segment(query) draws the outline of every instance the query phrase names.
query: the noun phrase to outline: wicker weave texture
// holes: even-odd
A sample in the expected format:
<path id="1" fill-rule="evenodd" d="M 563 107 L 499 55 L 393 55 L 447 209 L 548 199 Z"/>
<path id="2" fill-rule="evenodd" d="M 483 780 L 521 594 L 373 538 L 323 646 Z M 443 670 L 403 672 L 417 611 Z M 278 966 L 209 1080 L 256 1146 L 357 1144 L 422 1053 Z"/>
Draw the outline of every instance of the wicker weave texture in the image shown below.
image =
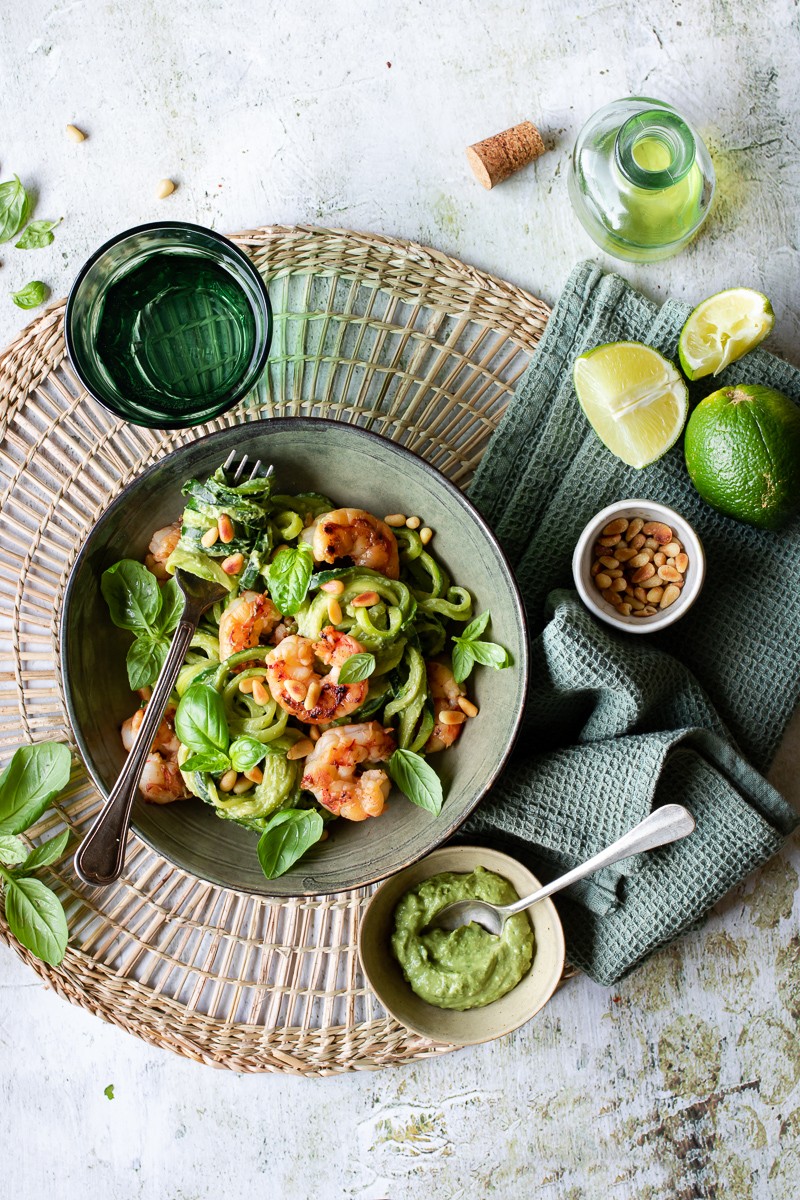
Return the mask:
<path id="1" fill-rule="evenodd" d="M 53 738 L 70 741 L 58 657 L 58 627 L 65 580 L 88 530 L 120 490 L 148 464 L 201 433 L 269 415 L 327 416 L 367 427 L 422 454 L 460 485 L 466 485 L 547 321 L 548 309 L 531 294 L 427 248 L 378 236 L 309 227 L 270 227 L 235 236 L 267 280 L 276 318 L 270 364 L 257 390 L 237 410 L 195 431 L 162 432 L 125 425 L 86 397 L 64 356 L 63 301 L 48 308 L 0 357 L 0 487 L 4 520 L 0 525 L 0 757 L 5 762 L 17 744 Z M 72 872 L 71 851 L 45 873 L 64 903 L 72 937 L 61 968 L 47 968 L 18 947 L 0 916 L 0 934 L 61 995 L 149 1042 L 202 1062 L 239 1071 L 279 1071 L 310 1075 L 374 1068 L 447 1051 L 411 1034 L 388 1017 L 364 983 L 357 960 L 356 928 L 369 891 L 277 903 L 220 889 L 176 869 L 132 834 L 124 878 L 108 889 L 87 889 Z M 56 808 L 32 832 L 33 840 L 67 825 L 80 837 L 101 803 L 77 757 L 72 782 Z"/>

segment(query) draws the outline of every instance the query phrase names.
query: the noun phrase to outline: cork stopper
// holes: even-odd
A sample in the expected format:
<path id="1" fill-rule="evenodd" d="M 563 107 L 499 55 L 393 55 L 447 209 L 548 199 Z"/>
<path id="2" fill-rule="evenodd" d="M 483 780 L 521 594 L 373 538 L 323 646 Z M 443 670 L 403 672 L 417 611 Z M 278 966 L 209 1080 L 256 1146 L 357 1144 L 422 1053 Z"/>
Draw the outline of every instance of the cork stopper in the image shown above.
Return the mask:
<path id="1" fill-rule="evenodd" d="M 536 159 L 545 152 L 545 146 L 537 127 L 531 121 L 525 121 L 466 148 L 466 154 L 474 174 L 483 187 L 490 189 L 505 180 L 512 174 Z"/>

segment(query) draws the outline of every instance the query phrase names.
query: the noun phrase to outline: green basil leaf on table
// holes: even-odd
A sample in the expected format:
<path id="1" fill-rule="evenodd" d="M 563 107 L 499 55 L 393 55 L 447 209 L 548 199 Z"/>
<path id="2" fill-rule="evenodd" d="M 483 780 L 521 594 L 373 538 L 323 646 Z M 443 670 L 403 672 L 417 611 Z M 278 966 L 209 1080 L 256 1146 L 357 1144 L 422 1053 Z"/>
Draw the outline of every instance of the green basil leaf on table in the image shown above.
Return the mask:
<path id="1" fill-rule="evenodd" d="M 229 757 L 221 751 L 207 751 L 194 754 L 183 763 L 181 769 L 188 772 L 199 771 L 220 774 L 228 770 L 232 765 Z"/>
<path id="2" fill-rule="evenodd" d="M 0 864 L 8 866 L 16 866 L 24 862 L 28 855 L 26 844 L 18 837 L 10 834 L 0 834 Z"/>
<path id="3" fill-rule="evenodd" d="M 490 619 L 490 611 L 486 610 L 466 626 L 460 636 L 461 639 L 467 640 L 471 640 L 479 638 L 486 628 Z"/>
<path id="4" fill-rule="evenodd" d="M 0 183 L 0 243 L 9 241 L 18 234 L 25 224 L 30 211 L 30 199 L 26 190 L 17 176 L 12 180 Z"/>
<path id="5" fill-rule="evenodd" d="M 154 576 L 143 564 L 131 559 L 123 559 L 106 570 L 101 577 L 101 590 L 114 624 L 121 628 L 136 632 L 144 630 L 151 632 L 162 608 L 161 590 Z"/>
<path id="6" fill-rule="evenodd" d="M 0 833 L 17 834 L 31 826 L 44 812 L 55 797 L 68 784 L 71 766 L 71 755 L 66 745 L 52 742 L 45 742 L 19 748 L 0 777 Z"/>
<path id="7" fill-rule="evenodd" d="M 56 221 L 38 220 L 30 222 L 19 240 L 15 244 L 16 248 L 26 250 L 44 248 L 53 242 L 54 238 L 53 230 L 60 224 L 64 218 L 60 218 Z"/>
<path id="8" fill-rule="evenodd" d="M 232 742 L 229 749 L 231 765 L 238 771 L 246 771 L 254 767 L 264 759 L 269 751 L 266 745 L 262 743 L 257 739 L 248 735 L 243 735 Z"/>
<path id="9" fill-rule="evenodd" d="M 49 287 L 40 280 L 35 280 L 26 284 L 22 289 L 11 293 L 12 301 L 21 309 L 28 310 L 38 307 L 46 300 L 49 294 Z"/>
<path id="10" fill-rule="evenodd" d="M 214 751 L 227 752 L 230 739 L 222 697 L 214 688 L 204 684 L 193 684 L 186 691 L 177 708 L 175 718 L 175 730 L 179 739 L 190 749 L 199 753 Z"/>
<path id="11" fill-rule="evenodd" d="M 258 842 L 258 856 L 264 875 L 271 880 L 283 874 L 314 844 L 320 840 L 325 825 L 319 813 L 311 809 L 302 810 L 288 809 L 276 813 L 269 821 Z"/>
<path id="12" fill-rule="evenodd" d="M 158 632 L 165 635 L 171 635 L 177 627 L 183 611 L 185 600 L 173 576 L 160 587 L 161 597 L 161 606 L 156 623 Z"/>
<path id="13" fill-rule="evenodd" d="M 470 648 L 470 642 L 459 639 L 454 639 L 452 655 L 452 666 L 454 679 L 458 682 L 462 682 L 467 679 L 473 668 L 475 661 Z"/>
<path id="14" fill-rule="evenodd" d="M 390 776 L 398 788 L 416 805 L 435 815 L 440 813 L 443 802 L 443 794 L 441 781 L 436 773 L 420 754 L 404 749 L 398 749 L 392 754 L 388 764 Z"/>
<path id="15" fill-rule="evenodd" d="M 68 845 L 70 834 L 69 829 L 62 832 L 32 850 L 26 858 L 19 869 L 19 874 L 25 874 L 51 864 L 59 859 Z"/>
<path id="16" fill-rule="evenodd" d="M 470 651 L 474 659 L 482 665 L 489 666 L 495 669 L 503 669 L 509 667 L 512 661 L 509 652 L 503 647 L 496 643 L 481 641 L 469 641 Z"/>
<path id="17" fill-rule="evenodd" d="M 338 683 L 345 684 L 360 682 L 370 677 L 374 672 L 376 665 L 375 655 L 365 652 L 355 654 L 346 659 L 339 671 Z"/>
<path id="18" fill-rule="evenodd" d="M 57 896 L 40 880 L 33 878 L 7 878 L 5 882 L 5 915 L 10 929 L 19 942 L 38 958 L 52 966 L 58 966 L 63 959 L 68 939 L 68 928 L 63 908 Z"/>
<path id="19" fill-rule="evenodd" d="M 313 569 L 313 556 L 310 546 L 301 542 L 296 548 L 286 547 L 278 551 L 268 569 L 268 582 L 270 594 L 279 611 L 285 615 L 294 614 L 299 608 L 306 596 Z"/>
<path id="20" fill-rule="evenodd" d="M 156 637 L 148 633 L 141 633 L 129 647 L 126 657 L 126 663 L 129 685 L 132 691 L 137 691 L 154 683 L 158 676 L 168 653 L 169 641 Z"/>

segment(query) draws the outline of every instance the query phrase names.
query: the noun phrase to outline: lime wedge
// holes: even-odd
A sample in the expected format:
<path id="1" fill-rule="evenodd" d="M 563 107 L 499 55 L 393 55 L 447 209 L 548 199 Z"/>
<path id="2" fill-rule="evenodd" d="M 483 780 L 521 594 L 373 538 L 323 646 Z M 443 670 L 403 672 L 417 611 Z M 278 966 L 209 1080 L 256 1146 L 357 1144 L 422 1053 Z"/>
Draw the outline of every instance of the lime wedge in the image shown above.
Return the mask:
<path id="1" fill-rule="evenodd" d="M 688 412 L 688 389 L 675 366 L 654 349 L 639 342 L 618 342 L 600 346 L 579 356 L 574 365 L 573 378 L 579 401 L 594 430 L 610 451 L 632 467 L 640 469 L 657 460 L 675 443 L 685 424 Z"/>
<path id="2" fill-rule="evenodd" d="M 716 376 L 727 366 L 757 346 L 770 332 L 774 325 L 774 313 L 768 297 L 759 292 L 746 288 L 732 288 L 715 294 L 698 305 L 690 315 L 682 329 L 678 347 L 681 366 L 688 379 L 695 380 L 712 374 Z"/>

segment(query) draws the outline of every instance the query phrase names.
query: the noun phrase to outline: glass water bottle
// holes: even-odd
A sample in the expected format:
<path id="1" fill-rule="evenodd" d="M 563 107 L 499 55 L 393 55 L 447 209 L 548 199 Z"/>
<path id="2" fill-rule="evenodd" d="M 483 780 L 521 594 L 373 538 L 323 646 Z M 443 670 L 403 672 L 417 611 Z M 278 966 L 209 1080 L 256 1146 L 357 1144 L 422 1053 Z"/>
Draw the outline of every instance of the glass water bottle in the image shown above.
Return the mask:
<path id="1" fill-rule="evenodd" d="M 571 202 L 584 227 L 597 244 L 616 257 L 644 263 L 666 258 L 678 253 L 695 235 L 708 214 L 715 189 L 714 169 L 704 143 L 684 118 L 668 105 L 649 98 L 631 97 L 608 104 L 593 115 L 580 132 L 574 148 L 568 186 Z"/>

